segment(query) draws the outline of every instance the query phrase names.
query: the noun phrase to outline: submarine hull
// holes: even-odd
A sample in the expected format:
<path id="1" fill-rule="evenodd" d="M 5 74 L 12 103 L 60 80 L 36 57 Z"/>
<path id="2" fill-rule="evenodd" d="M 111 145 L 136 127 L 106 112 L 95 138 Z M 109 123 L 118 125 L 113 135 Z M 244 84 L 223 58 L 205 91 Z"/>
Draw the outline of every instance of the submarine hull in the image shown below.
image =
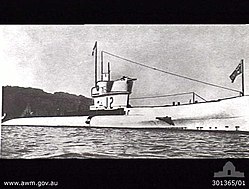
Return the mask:
<path id="1" fill-rule="evenodd" d="M 57 127 L 61 126 L 66 127 L 76 127 L 119 128 L 133 128 L 137 129 L 142 128 L 148 128 L 155 129 L 159 128 L 164 129 L 178 129 L 185 130 L 208 131 L 249 131 L 249 96 L 244 96 L 242 97 L 238 97 L 202 103 L 190 104 L 186 104 L 175 106 L 149 107 L 126 108 L 120 113 L 113 115 L 114 114 L 97 115 L 99 114 L 76 116 L 44 117 L 17 118 L 3 122 L 2 125 L 15 126 L 48 126 Z"/>

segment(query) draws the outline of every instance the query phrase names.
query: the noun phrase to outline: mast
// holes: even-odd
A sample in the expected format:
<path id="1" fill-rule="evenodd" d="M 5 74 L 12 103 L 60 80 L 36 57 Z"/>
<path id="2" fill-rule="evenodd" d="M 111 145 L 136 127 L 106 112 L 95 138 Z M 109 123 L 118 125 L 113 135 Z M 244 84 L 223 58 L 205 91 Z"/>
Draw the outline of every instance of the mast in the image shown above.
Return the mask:
<path id="1" fill-rule="evenodd" d="M 97 42 L 96 40 L 94 47 L 93 46 L 92 57 L 95 53 L 95 87 L 97 87 Z"/>
<path id="2" fill-rule="evenodd" d="M 97 86 L 97 40 L 96 42 L 95 55 L 95 86 Z"/>
<path id="3" fill-rule="evenodd" d="M 101 81 L 103 81 L 103 51 L 101 51 Z"/>
<path id="4" fill-rule="evenodd" d="M 242 58 L 241 62 L 242 76 L 242 96 L 244 96 L 244 61 Z"/>
<path id="5" fill-rule="evenodd" d="M 110 81 L 110 63 L 108 61 L 108 81 Z"/>

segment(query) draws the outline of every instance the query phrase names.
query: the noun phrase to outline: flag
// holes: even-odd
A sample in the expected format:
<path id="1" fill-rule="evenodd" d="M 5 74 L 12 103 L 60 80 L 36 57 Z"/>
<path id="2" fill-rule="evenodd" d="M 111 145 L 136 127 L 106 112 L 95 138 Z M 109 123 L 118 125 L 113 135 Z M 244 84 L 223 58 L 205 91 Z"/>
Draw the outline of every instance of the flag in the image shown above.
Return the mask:
<path id="1" fill-rule="evenodd" d="M 230 78 L 232 82 L 233 83 L 235 79 L 238 75 L 242 73 L 242 63 L 240 63 L 233 72 L 230 76 Z"/>
<path id="2" fill-rule="evenodd" d="M 93 46 L 92 57 L 94 55 L 94 51 L 97 47 L 97 42 L 96 40 L 94 47 Z"/>

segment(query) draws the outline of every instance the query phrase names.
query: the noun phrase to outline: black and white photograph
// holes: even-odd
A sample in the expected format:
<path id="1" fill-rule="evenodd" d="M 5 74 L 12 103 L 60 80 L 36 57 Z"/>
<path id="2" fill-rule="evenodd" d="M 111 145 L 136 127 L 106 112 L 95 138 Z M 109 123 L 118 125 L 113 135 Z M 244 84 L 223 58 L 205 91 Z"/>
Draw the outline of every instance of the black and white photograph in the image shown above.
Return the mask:
<path id="1" fill-rule="evenodd" d="M 249 86 L 249 25 L 211 25 L 192 24 L 188 25 L 180 24 L 173 25 L 125 24 L 113 25 L 88 24 L 84 25 L 0 25 L 0 50 L 2 97 L 1 128 L 1 158 L 6 159 L 154 159 L 186 159 L 229 158 L 249 158 L 249 98 L 248 94 Z"/>

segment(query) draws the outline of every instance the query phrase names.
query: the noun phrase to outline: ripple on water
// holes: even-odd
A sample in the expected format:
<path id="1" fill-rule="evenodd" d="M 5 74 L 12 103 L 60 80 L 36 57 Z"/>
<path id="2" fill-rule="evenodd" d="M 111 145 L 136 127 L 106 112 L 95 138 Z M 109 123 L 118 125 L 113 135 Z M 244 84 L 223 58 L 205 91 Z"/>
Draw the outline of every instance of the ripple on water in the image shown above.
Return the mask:
<path id="1" fill-rule="evenodd" d="M 96 128 L 73 128 L 61 127 L 57 128 L 49 127 L 28 127 L 2 126 L 2 158 L 25 158 L 29 159 L 36 158 L 93 158 L 233 158 L 249 158 L 249 134 L 232 133 L 198 132 L 184 131 L 160 130 L 112 129 L 108 128 L 104 129 Z"/>

